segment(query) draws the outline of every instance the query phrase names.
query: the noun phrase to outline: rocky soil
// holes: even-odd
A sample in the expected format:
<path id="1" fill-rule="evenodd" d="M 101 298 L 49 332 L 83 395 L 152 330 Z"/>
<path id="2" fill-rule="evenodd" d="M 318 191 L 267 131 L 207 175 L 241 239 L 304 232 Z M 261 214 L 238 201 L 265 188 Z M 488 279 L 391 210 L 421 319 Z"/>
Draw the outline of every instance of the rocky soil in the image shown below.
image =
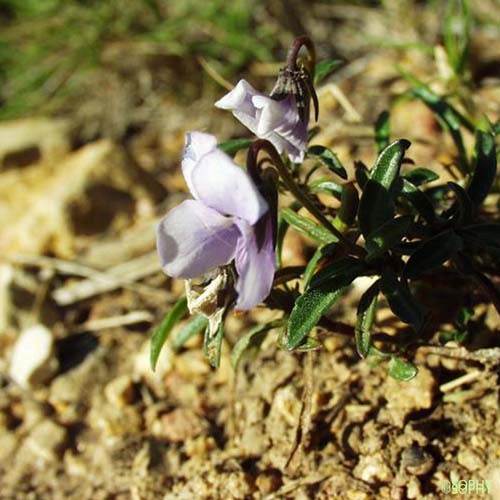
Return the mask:
<path id="1" fill-rule="evenodd" d="M 444 491 L 449 483 L 469 479 L 488 486 L 490 498 L 500 498 L 500 444 L 498 376 L 499 319 L 494 309 L 478 299 L 472 321 L 473 341 L 468 350 L 452 345 L 437 349 L 422 347 L 414 355 L 419 374 L 408 383 L 389 379 L 386 367 L 359 360 L 352 338 L 339 332 L 321 332 L 321 350 L 307 353 L 289 353 L 277 348 L 278 329 L 268 334 L 261 351 L 245 358 L 235 373 L 229 363 L 230 346 L 254 324 L 274 317 L 265 309 L 228 317 L 221 368 L 214 372 L 204 360 L 200 338 L 195 338 L 178 351 L 168 342 L 153 373 L 149 365 L 149 335 L 182 291 L 184 286 L 163 276 L 155 252 L 155 225 L 161 215 L 187 195 L 178 165 L 185 130 L 211 130 L 223 139 L 245 133 L 232 119 L 211 105 L 225 90 L 209 86 L 205 94 L 186 107 L 172 98 L 161 103 L 153 120 L 118 138 L 99 130 L 83 141 L 81 116 L 76 112 L 60 118 L 38 117 L 0 123 L 0 499 L 187 499 L 432 499 L 457 497 Z M 318 90 L 321 111 L 317 141 L 332 147 L 352 174 L 354 158 L 371 164 L 375 155 L 372 125 L 378 113 L 392 104 L 392 135 L 412 140 L 410 155 L 416 164 L 450 175 L 444 167 L 453 148 L 428 109 L 413 100 L 398 98 L 408 86 L 394 67 L 398 62 L 426 81 L 439 75 L 439 57 L 414 48 L 373 48 L 369 43 L 349 45 L 353 33 L 364 29 L 374 36 L 389 26 L 402 39 L 417 39 L 420 26 L 395 29 L 393 21 L 353 8 L 342 11 L 327 5 L 315 7 L 314 27 L 321 56 L 334 56 L 328 34 L 335 28 L 338 46 L 349 63 Z M 496 31 L 484 29 L 474 36 L 475 64 L 485 70 L 473 95 L 475 109 L 499 121 L 500 83 L 490 69 L 500 61 Z M 448 283 L 436 297 L 431 289 L 423 292 L 425 301 L 442 304 L 443 316 L 435 329 L 449 329 L 456 295 L 470 293 Z M 357 301 L 366 283 L 358 282 L 332 314 L 333 319 L 353 324 Z M 303 263 L 310 244 L 292 231 L 286 240 L 285 261 L 291 265 Z M 386 309 L 377 318 L 377 326 L 389 335 L 404 328 Z M 439 23 L 435 15 L 423 12 L 427 33 L 435 33 Z M 486 494 L 471 492 L 466 498 L 487 498 Z M 258 67 L 246 76 L 257 81 Z M 173 341 L 184 322 L 172 334 Z"/>

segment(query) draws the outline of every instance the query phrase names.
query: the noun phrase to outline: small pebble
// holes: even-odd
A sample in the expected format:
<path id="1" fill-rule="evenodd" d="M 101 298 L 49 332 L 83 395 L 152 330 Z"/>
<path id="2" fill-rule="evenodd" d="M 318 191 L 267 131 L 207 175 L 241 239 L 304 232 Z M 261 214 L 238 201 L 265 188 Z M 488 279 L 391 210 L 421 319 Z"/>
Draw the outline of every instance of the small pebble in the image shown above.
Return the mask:
<path id="1" fill-rule="evenodd" d="M 422 448 L 416 445 L 413 445 L 403 451 L 401 459 L 401 467 L 410 473 L 416 476 L 427 474 L 432 468 L 434 464 L 434 460 L 432 456 Z"/>
<path id="2" fill-rule="evenodd" d="M 384 412 L 380 412 L 379 421 L 386 420 L 399 427 L 403 427 L 408 415 L 416 411 L 427 409 L 432 407 L 434 397 L 437 389 L 436 380 L 432 372 L 424 366 L 420 366 L 417 376 L 408 382 L 399 382 L 389 377 L 384 384 L 384 395 L 387 401 L 387 405 Z M 382 416 L 389 418 L 381 418 Z"/>
<path id="3" fill-rule="evenodd" d="M 35 426 L 26 439 L 26 444 L 38 457 L 48 461 L 53 461 L 57 460 L 67 440 L 67 434 L 65 429 L 54 422 L 47 419 Z"/>
<path id="4" fill-rule="evenodd" d="M 384 459 L 381 453 L 377 453 L 370 456 L 362 456 L 360 459 L 353 472 L 354 476 L 368 483 L 389 482 L 393 479 L 393 475 L 391 469 Z"/>
<path id="5" fill-rule="evenodd" d="M 133 402 L 135 394 L 133 383 L 131 377 L 128 375 L 123 375 L 114 379 L 106 385 L 104 390 L 106 398 L 110 403 L 121 407 L 129 405 Z"/>
<path id="6" fill-rule="evenodd" d="M 471 472 L 483 469 L 485 464 L 483 460 L 478 452 L 471 448 L 464 448 L 459 451 L 457 458 L 458 463 Z"/>
<path id="7" fill-rule="evenodd" d="M 4 430 L 0 434 L 0 462 L 3 462 L 9 459 L 9 458 L 14 452 L 18 445 L 18 440 L 14 433 Z"/>
<path id="8" fill-rule="evenodd" d="M 276 470 L 268 470 L 270 471 L 260 472 L 256 479 L 256 485 L 262 495 L 266 495 L 274 492 L 278 490 L 282 485 L 282 480 L 281 473 Z"/>
<path id="9" fill-rule="evenodd" d="M 11 357 L 9 374 L 18 384 L 25 388 L 38 384 L 43 384 L 56 372 L 58 364 L 56 359 L 53 354 L 54 342 L 52 332 L 40 323 L 23 331 L 18 338 L 14 346 Z"/>
<path id="10" fill-rule="evenodd" d="M 172 442 L 183 442 L 190 438 L 194 438 L 202 434 L 206 431 L 206 421 L 201 417 L 196 414 L 193 410 L 185 408 L 178 408 L 160 417 L 163 425 L 163 437 Z"/>

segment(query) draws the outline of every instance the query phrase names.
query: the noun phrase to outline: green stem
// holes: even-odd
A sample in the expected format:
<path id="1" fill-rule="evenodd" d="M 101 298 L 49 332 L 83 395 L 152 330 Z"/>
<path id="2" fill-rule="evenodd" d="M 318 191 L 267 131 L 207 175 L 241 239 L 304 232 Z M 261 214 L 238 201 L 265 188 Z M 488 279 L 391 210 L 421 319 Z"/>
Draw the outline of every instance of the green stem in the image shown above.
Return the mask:
<path id="1" fill-rule="evenodd" d="M 364 250 L 348 239 L 337 229 L 331 223 L 316 206 L 308 194 L 299 187 L 286 167 L 283 163 L 280 156 L 274 147 L 269 141 L 262 139 L 257 139 L 250 147 L 248 151 L 247 162 L 248 166 L 256 164 L 257 156 L 260 150 L 266 151 L 270 157 L 274 166 L 283 180 L 286 186 L 299 202 L 327 229 L 338 239 L 340 244 L 344 246 L 349 253 L 360 256 L 365 256 Z"/>

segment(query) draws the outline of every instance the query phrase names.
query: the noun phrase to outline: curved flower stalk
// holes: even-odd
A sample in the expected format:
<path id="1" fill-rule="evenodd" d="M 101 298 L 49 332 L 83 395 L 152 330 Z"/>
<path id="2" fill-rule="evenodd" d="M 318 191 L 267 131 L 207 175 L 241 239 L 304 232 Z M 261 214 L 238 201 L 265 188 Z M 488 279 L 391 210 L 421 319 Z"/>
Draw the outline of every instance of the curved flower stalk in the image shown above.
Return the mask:
<path id="1" fill-rule="evenodd" d="M 240 80 L 235 88 L 215 103 L 216 107 L 233 111 L 234 116 L 250 130 L 260 138 L 269 140 L 281 155 L 284 151 L 293 163 L 301 163 L 304 159 L 307 146 L 307 131 L 309 119 L 309 99 L 313 97 L 317 117 L 317 98 L 311 80 L 311 74 L 314 68 L 315 56 L 313 43 L 306 37 L 300 37 L 293 44 L 287 59 L 287 66 L 280 71 L 277 82 L 270 96 L 259 93 L 245 80 Z M 309 49 L 309 69 L 302 65 L 298 68 L 296 60 L 298 52 L 303 44 Z"/>
<path id="2" fill-rule="evenodd" d="M 199 277 L 219 267 L 227 265 L 234 261 L 237 277 L 235 288 L 238 296 L 235 307 L 240 310 L 249 310 L 266 298 L 271 289 L 275 270 L 275 256 L 273 238 L 273 226 L 268 204 L 260 193 L 251 177 L 215 146 L 217 142 L 214 136 L 199 132 L 187 133 L 182 168 L 184 177 L 194 199 L 185 201 L 170 211 L 160 222 L 157 232 L 157 247 L 163 270 L 167 275 L 177 278 L 190 279 Z"/>

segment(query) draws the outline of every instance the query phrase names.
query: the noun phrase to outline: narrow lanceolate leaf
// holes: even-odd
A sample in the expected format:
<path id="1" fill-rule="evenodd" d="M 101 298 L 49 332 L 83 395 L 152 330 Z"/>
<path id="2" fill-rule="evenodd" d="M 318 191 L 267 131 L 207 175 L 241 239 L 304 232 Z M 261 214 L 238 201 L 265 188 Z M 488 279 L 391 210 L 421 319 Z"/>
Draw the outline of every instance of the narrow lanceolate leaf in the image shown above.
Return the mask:
<path id="1" fill-rule="evenodd" d="M 306 337 L 316 325 L 321 318 L 345 292 L 347 286 L 353 281 L 344 279 L 333 280 L 320 287 L 308 289 L 303 295 L 298 298 L 290 315 L 287 331 L 286 346 L 290 351 L 300 345 Z"/>
<path id="2" fill-rule="evenodd" d="M 405 267 L 405 276 L 412 278 L 432 270 L 440 266 L 462 249 L 463 243 L 461 238 L 452 230 L 446 230 L 421 244 L 417 249 L 410 257 Z"/>
<path id="3" fill-rule="evenodd" d="M 447 184 L 454 192 L 456 196 L 456 203 L 451 207 L 452 217 L 455 222 L 455 227 L 458 227 L 471 221 L 474 216 L 476 211 L 473 203 L 466 191 L 459 185 L 453 182 L 448 182 Z"/>
<path id="4" fill-rule="evenodd" d="M 317 248 L 307 265 L 304 272 L 303 279 L 304 285 L 304 289 L 307 289 L 312 278 L 320 261 L 326 256 L 332 253 L 335 248 L 335 244 L 331 244 L 329 245 L 323 245 Z"/>
<path id="5" fill-rule="evenodd" d="M 231 140 L 221 143 L 219 143 L 217 147 L 226 153 L 231 156 L 235 155 L 240 150 L 248 148 L 252 144 L 252 140 L 246 139 L 235 139 Z"/>
<path id="6" fill-rule="evenodd" d="M 354 161 L 355 173 L 355 177 L 358 184 L 362 190 L 363 190 L 368 181 L 369 177 L 368 169 L 364 163 L 360 161 Z"/>
<path id="7" fill-rule="evenodd" d="M 184 297 L 177 301 L 177 302 L 167 314 L 159 326 L 154 330 L 151 340 L 150 362 L 153 371 L 155 370 L 156 364 L 162 348 L 164 344 L 176 323 L 184 317 L 188 311 L 187 304 L 187 299 Z"/>
<path id="8" fill-rule="evenodd" d="M 456 75 L 462 76 L 465 68 L 469 52 L 470 40 L 471 18 L 470 11 L 467 0 L 449 0 L 447 3 L 443 33 L 444 43 L 449 62 L 453 69 Z"/>
<path id="9" fill-rule="evenodd" d="M 333 263 L 325 267 L 314 275 L 310 283 L 310 288 L 316 288 L 324 285 L 336 278 L 344 278 L 348 283 L 361 273 L 364 267 L 363 262 L 359 259 L 351 256 L 347 256 L 335 260 Z"/>
<path id="10" fill-rule="evenodd" d="M 315 69 L 314 76 L 315 74 L 314 80 L 314 84 L 316 85 L 320 84 L 323 80 L 329 76 L 339 68 L 344 62 L 340 60 L 329 60 L 327 61 L 323 61 L 316 64 Z"/>
<path id="11" fill-rule="evenodd" d="M 387 190 L 389 190 L 392 184 L 399 174 L 401 165 L 405 152 L 411 145 L 410 141 L 403 138 L 392 143 L 382 151 L 377 160 L 370 173 L 370 179 L 378 183 Z"/>
<path id="12" fill-rule="evenodd" d="M 436 217 L 433 204 L 426 194 L 418 189 L 413 183 L 406 179 L 403 179 L 400 192 L 398 194 L 407 200 L 424 220 L 428 222 L 433 222 Z"/>
<path id="13" fill-rule="evenodd" d="M 400 282 L 392 269 L 386 268 L 383 272 L 381 280 L 381 290 L 386 298 L 393 313 L 397 316 L 404 322 L 413 326 L 418 331 L 422 326 L 424 317 L 422 309 L 406 285 Z"/>
<path id="14" fill-rule="evenodd" d="M 315 180 L 311 182 L 308 186 L 311 192 L 316 193 L 323 193 L 328 194 L 334 197 L 340 201 L 342 194 L 343 190 L 343 186 L 326 178 L 321 178 Z"/>
<path id="15" fill-rule="evenodd" d="M 388 374 L 393 378 L 399 381 L 408 381 L 414 378 L 418 374 L 418 369 L 411 363 L 400 358 L 396 356 L 391 356 L 389 363 L 388 370 Z"/>
<path id="16" fill-rule="evenodd" d="M 231 364 L 234 370 L 237 370 L 239 364 L 244 354 L 250 349 L 259 347 L 270 330 L 281 326 L 284 324 L 284 320 L 280 319 L 264 325 L 259 325 L 253 328 L 237 341 L 233 348 L 231 355 Z"/>
<path id="17" fill-rule="evenodd" d="M 390 138 L 390 115 L 388 111 L 384 111 L 379 114 L 375 123 L 375 139 L 377 147 L 379 153 L 388 146 Z"/>
<path id="18" fill-rule="evenodd" d="M 224 319 L 225 311 L 224 314 L 220 321 L 216 330 L 212 335 L 210 329 L 210 325 L 206 328 L 204 336 L 204 353 L 210 365 L 214 368 L 218 368 L 220 364 L 220 360 L 222 343 L 224 335 Z"/>
<path id="19" fill-rule="evenodd" d="M 486 249 L 491 249 L 500 251 L 500 224 L 481 224 L 473 225 L 462 228 L 459 232 L 466 242 L 470 242 Z"/>
<path id="20" fill-rule="evenodd" d="M 363 193 L 360 204 L 358 216 L 361 229 L 365 237 L 372 232 L 392 217 L 394 208 L 391 196 L 391 187 L 398 176 L 405 151 L 410 145 L 409 141 L 402 139 L 392 143 L 382 151 L 370 173 L 370 177 L 363 189 Z"/>
<path id="21" fill-rule="evenodd" d="M 373 232 L 367 237 L 366 244 L 366 249 L 368 253 L 367 258 L 366 256 L 367 261 L 371 261 L 379 257 L 384 253 L 389 250 L 395 245 L 401 242 L 402 238 L 406 235 L 413 219 L 413 216 L 402 216 L 388 221 Z"/>
<path id="22" fill-rule="evenodd" d="M 341 199 L 341 205 L 332 224 L 341 232 L 344 233 L 354 222 L 358 211 L 359 203 L 359 195 L 357 190 L 353 183 L 349 182 L 344 184 Z"/>
<path id="23" fill-rule="evenodd" d="M 457 148 L 458 156 L 458 163 L 462 172 L 465 173 L 469 170 L 465 148 L 460 127 L 461 123 L 469 127 L 471 126 L 467 119 L 459 113 L 442 98 L 436 94 L 426 86 L 422 85 L 411 89 L 412 94 L 424 102 L 435 114 L 444 129 L 449 132 Z"/>
<path id="24" fill-rule="evenodd" d="M 490 190 L 496 176 L 497 166 L 496 150 L 494 136 L 486 131 L 476 130 L 475 160 L 475 166 L 473 175 L 470 183 L 467 189 L 467 193 L 471 199 L 476 205 L 480 205 L 484 201 Z"/>
<path id="25" fill-rule="evenodd" d="M 328 230 L 311 220 L 298 214 L 289 208 L 286 208 L 281 211 L 281 215 L 286 222 L 296 230 L 302 234 L 312 239 L 320 244 L 326 244 L 338 241 L 336 237 Z"/>
<path id="26" fill-rule="evenodd" d="M 439 175 L 433 171 L 425 168 L 417 168 L 402 174 L 401 173 L 401 177 L 407 180 L 413 184 L 413 185 L 417 186 L 432 182 L 439 179 Z"/>
<path id="27" fill-rule="evenodd" d="M 180 350 L 189 340 L 202 332 L 208 326 L 208 321 L 203 315 L 199 315 L 194 318 L 183 328 L 179 332 L 175 337 L 172 343 L 172 348 L 176 351 Z"/>
<path id="28" fill-rule="evenodd" d="M 347 179 L 347 172 L 335 153 L 328 148 L 320 145 L 314 145 L 308 148 L 307 154 L 309 157 L 316 158 L 322 162 L 329 170 L 338 175 L 343 179 Z"/>
<path id="29" fill-rule="evenodd" d="M 357 321 L 355 329 L 355 339 L 358 353 L 363 358 L 367 357 L 370 351 L 371 345 L 371 333 L 376 314 L 379 290 L 380 280 L 378 280 L 364 293 L 360 300 L 357 311 Z"/>

